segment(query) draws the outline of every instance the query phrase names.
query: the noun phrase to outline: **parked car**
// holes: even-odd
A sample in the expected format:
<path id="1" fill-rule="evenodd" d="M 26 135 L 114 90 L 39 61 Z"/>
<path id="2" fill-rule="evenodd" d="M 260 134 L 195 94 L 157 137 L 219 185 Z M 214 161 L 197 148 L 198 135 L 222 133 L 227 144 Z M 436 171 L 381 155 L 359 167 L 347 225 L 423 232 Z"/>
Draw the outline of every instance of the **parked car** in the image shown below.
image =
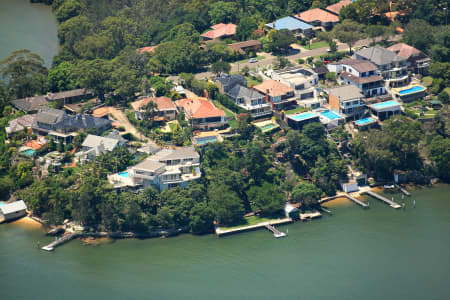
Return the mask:
<path id="1" fill-rule="evenodd" d="M 250 58 L 248 62 L 251 63 L 255 63 L 259 61 L 255 58 L 251 58 L 251 60 Z"/>

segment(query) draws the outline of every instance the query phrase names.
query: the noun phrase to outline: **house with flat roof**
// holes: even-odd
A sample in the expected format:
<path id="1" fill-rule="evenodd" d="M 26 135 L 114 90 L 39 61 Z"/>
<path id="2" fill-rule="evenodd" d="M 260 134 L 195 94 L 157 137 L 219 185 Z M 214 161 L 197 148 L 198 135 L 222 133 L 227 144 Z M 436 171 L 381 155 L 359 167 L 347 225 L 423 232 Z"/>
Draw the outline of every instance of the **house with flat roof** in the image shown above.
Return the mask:
<path id="1" fill-rule="evenodd" d="M 135 101 L 131 103 L 136 119 L 141 120 L 145 118 L 146 112 L 146 108 L 149 103 L 152 102 L 156 104 L 156 108 L 154 114 L 154 120 L 159 121 L 166 121 L 175 120 L 176 116 L 177 109 L 175 104 L 170 98 L 166 97 L 157 97 L 155 98 L 151 97 L 147 97 L 142 99 Z"/>
<path id="2" fill-rule="evenodd" d="M 186 118 L 189 122 L 192 128 L 202 130 L 207 130 L 224 127 L 227 123 L 226 116 L 224 111 L 215 107 L 213 103 L 205 99 L 198 98 L 196 99 L 182 99 L 175 102 L 177 107 L 184 112 Z"/>
<path id="3" fill-rule="evenodd" d="M 235 85 L 230 91 L 226 93 L 237 105 L 245 110 L 251 114 L 252 118 L 272 116 L 271 103 L 265 100 L 265 95 L 260 93 L 253 89 L 240 85 Z"/>
<path id="4" fill-rule="evenodd" d="M 17 201 L 0 205 L 0 223 L 4 223 L 3 222 L 12 220 L 25 216 L 27 207 L 24 201 L 22 200 L 18 200 L 20 201 Z"/>
<path id="5" fill-rule="evenodd" d="M 314 8 L 312 9 L 298 13 L 295 17 L 313 26 L 320 26 L 325 28 L 326 29 L 330 29 L 336 24 L 339 22 L 339 17 L 336 15 L 320 8 Z"/>
<path id="6" fill-rule="evenodd" d="M 20 132 L 26 129 L 30 129 L 31 131 L 31 126 L 33 123 L 36 114 L 28 114 L 12 120 L 8 122 L 8 124 L 5 128 L 6 133 L 8 138 L 12 136 L 15 133 Z"/>
<path id="7" fill-rule="evenodd" d="M 330 12 L 336 15 L 337 16 L 339 16 L 341 9 L 347 5 L 352 3 L 354 1 L 352 0 L 345 0 L 338 2 L 334 4 L 327 6 L 325 9 Z"/>
<path id="8" fill-rule="evenodd" d="M 297 37 L 308 36 L 312 35 L 313 31 L 313 26 L 310 25 L 296 18 L 291 16 L 287 16 L 287 17 L 282 18 L 270 23 L 265 24 L 267 29 L 269 30 L 273 29 L 278 30 L 286 29 L 290 31 Z"/>
<path id="9" fill-rule="evenodd" d="M 110 128 L 112 122 L 103 118 L 99 118 L 84 114 L 72 116 L 67 115 L 64 111 L 50 108 L 42 108 L 36 115 L 31 126 L 33 133 L 41 135 L 49 135 L 54 137 L 56 142 L 61 142 L 66 143 L 71 141 L 78 131 L 92 130 L 99 134 Z"/>
<path id="10" fill-rule="evenodd" d="M 406 59 L 409 63 L 409 68 L 411 72 L 418 74 L 427 75 L 431 59 L 421 51 L 411 46 L 404 43 L 398 43 L 386 48 L 389 50 Z"/>
<path id="11" fill-rule="evenodd" d="M 409 81 L 409 76 L 408 72 L 409 62 L 404 58 L 398 55 L 394 52 L 385 48 L 378 46 L 374 46 L 376 47 L 364 48 L 359 50 L 354 53 L 354 58 L 360 60 L 367 60 L 371 62 L 379 68 L 380 74 L 389 86 L 390 87 L 406 85 Z"/>
<path id="12" fill-rule="evenodd" d="M 378 67 L 369 61 L 365 60 L 360 60 L 349 58 L 342 60 L 335 64 L 329 66 L 335 72 L 339 73 L 340 78 L 343 82 L 347 84 L 351 84 L 357 86 L 366 97 L 371 97 L 385 94 L 386 92 L 383 79 L 379 74 Z"/>
<path id="13" fill-rule="evenodd" d="M 346 117 L 359 118 L 362 114 L 364 110 L 365 104 L 362 99 L 364 96 L 356 86 L 352 85 L 345 85 L 329 89 L 328 94 L 329 100 L 329 104 L 332 108 L 340 113 L 345 115 Z"/>
<path id="14" fill-rule="evenodd" d="M 380 121 L 387 119 L 392 116 L 401 114 L 402 108 L 401 104 L 395 101 L 391 100 L 392 101 L 387 101 L 368 105 L 368 106 L 374 114 L 378 117 Z"/>
<path id="15" fill-rule="evenodd" d="M 115 188 L 130 187 L 137 187 L 139 188 L 153 186 L 157 187 L 160 191 L 177 187 L 186 187 L 188 183 L 201 177 L 201 172 L 199 167 L 200 163 L 200 156 L 193 146 L 174 149 L 163 149 L 150 156 L 143 161 L 130 168 L 126 172 L 122 172 L 108 176 L 108 180 Z"/>
<path id="16" fill-rule="evenodd" d="M 297 105 L 295 93 L 294 89 L 287 85 L 271 79 L 272 80 L 265 80 L 260 84 L 253 86 L 253 89 L 265 95 L 266 102 L 272 102 L 272 109 L 280 111 L 291 106 Z"/>
<path id="17" fill-rule="evenodd" d="M 298 66 L 289 67 L 279 70 L 272 70 L 271 75 L 272 79 L 288 86 L 293 89 L 296 96 L 300 101 L 308 99 L 315 99 L 315 87 L 318 83 L 318 75 L 312 70 L 303 66 L 297 65 Z M 317 104 L 311 106 L 316 107 L 320 106 L 320 104 L 317 100 Z M 305 105 L 310 107 L 311 105 Z"/>
<path id="18" fill-rule="evenodd" d="M 288 125 L 292 128 L 298 130 L 300 130 L 307 124 L 315 122 L 320 122 L 320 116 L 317 114 L 313 112 L 306 112 L 304 113 L 286 115 L 286 120 Z"/>
<path id="19" fill-rule="evenodd" d="M 221 39 L 231 37 L 235 35 L 236 33 L 236 25 L 231 23 L 227 24 L 221 23 L 211 26 L 212 30 L 210 30 L 202 34 L 201 37 L 205 40 Z"/>

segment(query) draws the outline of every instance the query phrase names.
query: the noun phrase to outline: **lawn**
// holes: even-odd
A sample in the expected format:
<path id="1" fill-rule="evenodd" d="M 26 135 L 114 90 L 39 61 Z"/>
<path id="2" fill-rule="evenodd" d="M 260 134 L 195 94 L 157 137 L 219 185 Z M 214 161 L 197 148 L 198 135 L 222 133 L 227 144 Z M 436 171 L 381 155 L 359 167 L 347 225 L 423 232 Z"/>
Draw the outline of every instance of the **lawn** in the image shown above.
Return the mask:
<path id="1" fill-rule="evenodd" d="M 292 114 L 305 112 L 308 110 L 304 108 L 299 106 L 299 107 L 285 111 L 285 114 Z"/>
<path id="2" fill-rule="evenodd" d="M 319 42 L 315 42 L 309 45 L 305 46 L 306 49 L 315 49 L 319 48 L 328 47 L 328 43 L 325 41 L 317 41 Z"/>
<path id="3" fill-rule="evenodd" d="M 235 114 L 227 108 L 220 103 L 220 102 L 216 100 L 212 100 L 212 101 L 217 108 L 224 110 L 225 113 L 227 118 L 230 118 L 235 116 Z"/>
<path id="4" fill-rule="evenodd" d="M 247 76 L 246 78 L 248 83 L 248 87 L 249 87 L 260 84 L 263 81 L 259 81 L 255 79 L 251 76 Z"/>
<path id="5" fill-rule="evenodd" d="M 423 77 L 422 81 L 424 86 L 428 87 L 432 85 L 433 79 L 431 76 L 427 76 Z"/>
<path id="6" fill-rule="evenodd" d="M 235 226 L 227 227 L 220 227 L 221 230 L 227 230 L 234 229 L 245 226 L 249 226 L 258 224 L 258 223 L 270 221 L 272 219 L 262 217 L 254 216 L 250 216 L 252 217 L 248 217 L 244 218 L 244 223 Z"/>
<path id="7" fill-rule="evenodd" d="M 234 129 L 238 128 L 238 124 L 237 120 L 233 118 L 234 119 L 228 120 L 229 125 Z"/>

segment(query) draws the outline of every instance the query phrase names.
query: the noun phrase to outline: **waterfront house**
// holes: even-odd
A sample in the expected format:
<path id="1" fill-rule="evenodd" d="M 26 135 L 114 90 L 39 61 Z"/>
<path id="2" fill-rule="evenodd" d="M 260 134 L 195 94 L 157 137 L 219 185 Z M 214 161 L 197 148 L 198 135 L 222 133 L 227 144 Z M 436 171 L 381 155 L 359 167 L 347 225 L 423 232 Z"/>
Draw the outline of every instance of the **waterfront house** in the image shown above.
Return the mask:
<path id="1" fill-rule="evenodd" d="M 400 86 L 407 84 L 409 81 L 409 76 L 408 72 L 409 62 L 404 58 L 398 55 L 394 52 L 379 46 L 374 47 L 364 48 L 359 50 L 355 52 L 354 57 L 356 59 L 363 60 L 367 60 L 371 62 L 377 66 L 379 70 L 381 75 L 389 87 Z"/>
<path id="2" fill-rule="evenodd" d="M 359 118 L 363 112 L 365 104 L 362 99 L 364 96 L 356 86 L 352 85 L 345 85 L 329 89 L 328 93 L 329 99 L 329 104 L 332 108 L 340 113 L 345 115 L 346 117 Z"/>
<path id="3" fill-rule="evenodd" d="M 231 90 L 226 93 L 237 105 L 245 110 L 254 118 L 272 116 L 271 103 L 265 101 L 265 95 L 260 93 L 253 89 L 240 85 L 235 85 Z"/>
<path id="4" fill-rule="evenodd" d="M 247 82 L 246 78 L 242 75 L 238 74 L 231 75 L 227 74 L 222 74 L 215 79 L 215 83 L 217 86 L 220 93 L 225 94 L 226 94 L 237 85 L 243 86 L 247 86 Z"/>
<path id="5" fill-rule="evenodd" d="M 76 155 L 78 158 L 79 162 L 85 163 L 86 162 L 105 152 L 111 152 L 118 147 L 125 144 L 121 140 L 116 139 L 89 134 L 85 139 L 82 144 L 82 151 L 77 153 Z"/>
<path id="6" fill-rule="evenodd" d="M 310 25 L 296 18 L 291 16 L 287 16 L 287 17 L 282 18 L 270 23 L 265 24 L 266 28 L 269 30 L 276 29 L 274 30 L 279 30 L 286 29 L 290 31 L 298 38 L 311 36 L 313 32 L 313 26 Z"/>
<path id="7" fill-rule="evenodd" d="M 281 83 L 293 89 L 296 97 L 301 101 L 308 99 L 316 100 L 308 103 L 301 102 L 299 103 L 306 107 L 311 107 L 315 108 L 320 106 L 320 104 L 317 100 L 315 96 L 315 87 L 318 82 L 318 75 L 312 70 L 303 66 L 297 65 L 299 66 L 294 66 L 285 68 L 280 70 L 272 70 L 271 75 L 272 79 Z"/>
<path id="8" fill-rule="evenodd" d="M 158 97 L 154 98 L 148 97 L 133 102 L 131 103 L 135 116 L 137 120 L 143 120 L 146 114 L 146 108 L 150 102 L 156 103 L 156 108 L 154 112 L 154 120 L 159 121 L 170 121 L 175 119 L 177 110 L 175 103 L 171 99 L 167 97 Z"/>
<path id="9" fill-rule="evenodd" d="M 177 187 L 186 187 L 189 182 L 201 178 L 200 166 L 200 157 L 193 146 L 189 146 L 173 150 L 169 149 L 163 149 L 150 156 L 138 164 L 130 168 L 126 172 L 122 172 L 108 176 L 108 180 L 115 188 L 130 187 L 140 188 L 144 187 L 153 186 L 157 187 L 160 191 Z"/>
<path id="10" fill-rule="evenodd" d="M 5 128 L 6 133 L 8 138 L 12 136 L 14 134 L 18 132 L 20 132 L 26 129 L 30 129 L 36 115 L 37 114 L 28 114 L 12 120 L 8 122 L 8 124 Z"/>
<path id="11" fill-rule="evenodd" d="M 72 90 L 54 93 L 48 93 L 45 97 L 48 102 L 52 103 L 56 103 L 56 104 L 61 106 L 75 102 L 88 99 L 94 96 L 94 94 L 92 90 L 88 89 L 74 89 L 76 90 Z"/>
<path id="12" fill-rule="evenodd" d="M 99 134 L 110 128 L 111 128 L 111 121 L 101 118 L 93 117 L 89 115 L 83 114 L 72 116 L 67 115 L 64 111 L 50 108 L 41 108 L 34 119 L 31 128 L 33 129 L 33 133 L 40 135 L 46 135 L 53 136 L 56 142 L 63 142 L 64 144 L 71 141 L 78 131 L 84 131 L 88 130 L 93 131 Z"/>
<path id="13" fill-rule="evenodd" d="M 291 106 L 296 106 L 297 104 L 295 94 L 295 90 L 292 88 L 284 84 L 274 80 L 265 80 L 260 84 L 253 86 L 253 89 L 265 95 L 265 102 L 272 102 L 272 110 L 280 111 Z"/>
<path id="14" fill-rule="evenodd" d="M 379 119 L 381 121 L 385 120 L 394 115 L 398 115 L 401 114 L 402 108 L 401 104 L 395 101 L 391 100 L 392 101 L 387 101 L 368 105 L 368 106 L 372 111 Z"/>
<path id="15" fill-rule="evenodd" d="M 205 99 L 198 98 L 194 99 L 182 99 L 175 102 L 177 107 L 184 112 L 186 118 L 194 129 L 205 130 L 220 128 L 224 127 L 227 123 L 226 116 L 224 111 L 215 107 L 213 103 Z"/>
<path id="16" fill-rule="evenodd" d="M 24 201 L 22 200 L 18 200 L 20 201 L 17 201 L 0 205 L 0 223 L 12 220 L 25 216 L 27 207 Z"/>
<path id="17" fill-rule="evenodd" d="M 338 73 L 342 81 L 347 84 L 351 84 L 359 88 L 362 93 L 366 97 L 372 97 L 385 94 L 386 92 L 383 79 L 379 74 L 378 67 L 369 61 L 365 60 L 360 60 L 349 58 L 342 60 L 335 64 L 329 64 L 328 67 L 330 71 Z"/>
<path id="18" fill-rule="evenodd" d="M 337 16 L 339 16 L 341 9 L 347 5 L 352 3 L 354 1 L 350 0 L 345 0 L 338 2 L 334 4 L 328 6 L 324 9 L 336 15 Z"/>
<path id="19" fill-rule="evenodd" d="M 409 67 L 411 72 L 418 74 L 427 75 L 431 59 L 421 51 L 411 46 L 404 43 L 399 43 L 387 48 L 387 49 L 406 59 L 410 63 Z"/>
<path id="20" fill-rule="evenodd" d="M 236 25 L 231 23 L 227 24 L 220 23 L 215 25 L 211 26 L 212 30 L 210 30 L 202 34 L 201 36 L 204 40 L 208 40 L 221 39 L 232 37 L 236 34 Z"/>
<path id="21" fill-rule="evenodd" d="M 314 8 L 312 9 L 298 13 L 295 17 L 313 26 L 320 26 L 324 28 L 325 29 L 330 29 L 336 24 L 339 22 L 339 17 L 336 15 L 320 8 Z"/>

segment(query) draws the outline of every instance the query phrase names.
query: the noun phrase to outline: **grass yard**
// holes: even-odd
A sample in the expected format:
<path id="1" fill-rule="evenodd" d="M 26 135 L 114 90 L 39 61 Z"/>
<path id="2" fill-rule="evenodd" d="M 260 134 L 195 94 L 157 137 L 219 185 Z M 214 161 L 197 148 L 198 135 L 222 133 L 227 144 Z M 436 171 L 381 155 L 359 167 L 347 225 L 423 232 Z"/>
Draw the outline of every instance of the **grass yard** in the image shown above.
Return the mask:
<path id="1" fill-rule="evenodd" d="M 224 110 L 225 113 L 227 118 L 230 118 L 235 116 L 235 114 L 227 108 L 220 103 L 220 102 L 216 100 L 212 100 L 212 101 L 217 108 Z"/>
<path id="2" fill-rule="evenodd" d="M 231 127 L 231 128 L 235 129 L 238 128 L 238 124 L 237 120 L 233 118 L 234 119 L 229 120 L 228 122 Z"/>
<path id="3" fill-rule="evenodd" d="M 250 216 L 252 217 L 248 217 L 244 218 L 245 223 L 240 224 L 235 226 L 227 227 L 220 227 L 220 229 L 225 230 L 233 229 L 245 226 L 248 226 L 255 225 L 262 222 L 270 221 L 272 219 L 255 216 Z"/>
<path id="4" fill-rule="evenodd" d="M 423 77 L 422 81 L 424 86 L 428 87 L 432 85 L 433 79 L 431 76 L 427 76 Z"/>
<path id="5" fill-rule="evenodd" d="M 319 48 L 328 47 L 328 43 L 325 41 L 317 41 L 319 42 L 315 42 L 309 45 L 305 46 L 306 49 L 311 49 L 311 50 Z"/>
<path id="6" fill-rule="evenodd" d="M 248 87 L 249 87 L 260 84 L 263 81 L 259 81 L 255 79 L 250 76 L 247 76 L 246 78 L 248 83 Z"/>
<path id="7" fill-rule="evenodd" d="M 305 112 L 308 110 L 304 108 L 299 106 L 299 107 L 285 111 L 285 114 L 292 114 Z"/>

